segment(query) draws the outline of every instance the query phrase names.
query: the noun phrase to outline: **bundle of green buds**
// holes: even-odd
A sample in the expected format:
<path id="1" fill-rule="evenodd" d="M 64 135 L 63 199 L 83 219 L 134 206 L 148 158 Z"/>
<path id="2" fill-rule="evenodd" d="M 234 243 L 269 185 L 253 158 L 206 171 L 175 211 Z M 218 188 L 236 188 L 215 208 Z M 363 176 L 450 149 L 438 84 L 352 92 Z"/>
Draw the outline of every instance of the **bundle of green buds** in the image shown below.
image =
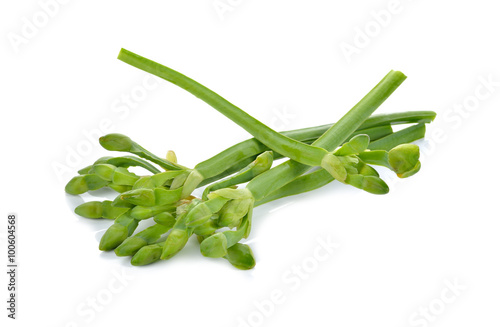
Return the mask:
<path id="1" fill-rule="evenodd" d="M 104 157 L 79 171 L 79 175 L 70 180 L 66 186 L 66 192 L 73 195 L 108 187 L 119 193 L 114 200 L 92 201 L 79 206 L 74 210 L 80 216 L 96 219 L 102 218 L 115 220 L 100 239 L 99 249 L 103 251 L 114 250 L 117 256 L 132 256 L 131 263 L 138 266 L 169 259 L 179 252 L 193 235 L 197 236 L 203 257 L 223 258 L 239 269 L 251 269 L 255 264 L 252 249 L 241 241 L 248 238 L 251 232 L 253 208 L 274 200 L 314 190 L 335 180 L 374 194 L 386 194 L 390 189 L 371 165 L 382 166 L 391 170 L 401 178 L 412 176 L 420 169 L 418 145 L 409 143 L 424 137 L 426 124 L 436 118 L 433 111 L 419 111 L 380 115 L 371 114 L 390 96 L 406 77 L 401 73 L 392 71 L 337 123 L 278 133 L 210 90 L 189 78 L 171 69 L 122 49 L 119 59 L 180 86 L 206 102 L 252 134 L 254 138 L 241 142 L 202 162 L 191 169 L 178 164 L 174 153 L 170 150 L 164 159 L 153 154 L 123 134 L 109 134 L 100 138 L 100 144 L 107 150 L 131 153 L 135 156 Z M 141 221 L 152 218 L 154 225 L 135 233 Z M 152 174 L 140 176 L 130 171 L 130 167 L 140 167 Z M 194 190 L 206 186 L 199 199 L 191 194 Z M 394 133 L 392 125 L 408 124 L 410 125 Z M 289 159 L 273 167 L 273 161 L 285 158 Z M 246 182 L 246 187 L 237 187 Z"/>

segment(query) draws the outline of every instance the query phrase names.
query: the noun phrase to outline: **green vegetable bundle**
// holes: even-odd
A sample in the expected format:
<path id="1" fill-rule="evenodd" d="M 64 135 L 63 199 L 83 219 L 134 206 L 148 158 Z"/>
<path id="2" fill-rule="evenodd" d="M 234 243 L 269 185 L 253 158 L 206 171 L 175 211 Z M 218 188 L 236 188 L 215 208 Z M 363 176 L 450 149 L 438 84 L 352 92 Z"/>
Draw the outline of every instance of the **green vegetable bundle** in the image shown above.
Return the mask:
<path id="1" fill-rule="evenodd" d="M 117 256 L 132 256 L 131 264 L 139 266 L 170 258 L 179 252 L 194 234 L 198 238 L 202 255 L 213 258 L 223 258 L 239 269 L 252 269 L 255 263 L 251 248 L 241 240 L 248 238 L 251 230 L 253 208 L 273 200 L 314 190 L 335 180 L 374 194 L 386 194 L 390 189 L 371 165 L 383 166 L 393 171 L 402 179 L 411 176 L 420 170 L 419 147 L 410 143 L 425 136 L 425 124 L 436 118 L 433 111 L 419 111 L 380 115 L 372 115 L 406 78 L 401 72 L 391 71 L 362 99 L 336 123 L 278 133 L 212 91 L 191 79 L 171 69 L 126 50 L 122 49 L 118 58 L 131 65 L 169 81 L 201 99 L 249 132 L 254 138 L 241 142 L 190 168 L 178 164 L 175 154 L 169 150 L 165 159 L 155 155 L 123 134 L 109 134 L 100 138 L 100 144 L 107 150 L 125 152 L 133 155 L 100 158 L 93 164 L 80 170 L 79 175 L 70 180 L 66 186 L 66 192 L 75 195 L 105 187 L 115 190 L 119 195 L 113 200 L 87 202 L 77 207 L 74 212 L 86 218 L 115 220 L 100 240 L 99 248 L 104 251 L 114 250 Z M 153 225 L 135 233 L 140 221 L 153 218 Z M 129 167 L 141 167 L 152 174 L 140 176 L 130 171 Z M 206 186 L 201 199 L 191 195 L 194 189 Z M 392 126 L 398 124 L 409 125 L 394 133 Z M 280 164 L 272 167 L 274 160 L 289 158 Z M 246 187 L 237 187 L 246 182 Z"/>

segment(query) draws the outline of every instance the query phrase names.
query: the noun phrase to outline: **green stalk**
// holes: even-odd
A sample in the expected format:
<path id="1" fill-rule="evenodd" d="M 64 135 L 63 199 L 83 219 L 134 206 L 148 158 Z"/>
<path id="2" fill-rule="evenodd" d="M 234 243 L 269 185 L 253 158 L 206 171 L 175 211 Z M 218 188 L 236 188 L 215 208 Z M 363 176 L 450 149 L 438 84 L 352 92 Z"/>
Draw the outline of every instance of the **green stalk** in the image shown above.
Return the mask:
<path id="1" fill-rule="evenodd" d="M 321 187 L 333 181 L 334 179 L 330 174 L 323 169 L 320 169 L 315 171 L 307 173 L 298 177 L 289 183 L 283 186 L 277 190 L 269 194 L 262 199 L 255 202 L 255 207 L 281 198 L 299 194 L 311 191 Z M 372 150 L 384 150 L 388 151 L 393 148 L 401 144 L 409 143 L 415 141 L 424 137 L 425 133 L 425 124 L 419 124 L 414 126 L 411 126 L 380 139 L 382 142 L 375 144 L 377 142 L 370 143 L 368 148 Z M 382 148 L 382 144 L 387 147 Z"/>
<path id="2" fill-rule="evenodd" d="M 195 170 L 199 171 L 202 175 L 207 177 L 196 186 L 198 187 L 209 184 L 241 170 L 255 159 L 257 155 L 270 149 L 258 141 L 254 138 L 239 143 L 204 161 L 195 166 Z M 393 114 L 384 114 L 374 115 L 368 118 L 359 129 L 352 134 L 349 138 L 359 134 L 365 134 L 369 135 L 372 141 L 392 133 L 391 125 L 416 122 L 429 122 L 434 119 L 435 113 L 431 111 L 416 111 Z M 140 166 L 156 174 L 160 171 L 147 162 L 139 158 L 130 156 L 122 157 L 104 157 L 97 160 L 94 164 L 79 171 L 80 174 L 89 174 L 93 172 L 93 166 L 100 164 L 111 164 L 118 167 Z M 285 135 L 299 141 L 309 144 L 314 141 L 334 124 L 325 125 L 281 132 Z M 112 145 L 104 143 L 115 151 L 118 147 L 121 150 L 132 147 L 144 149 L 127 137 L 118 137 L 114 136 Z M 85 185 L 76 191 L 70 189 L 71 194 L 81 194 L 89 189 Z M 283 157 L 281 154 L 274 152 L 274 159 L 279 159 Z M 145 151 L 150 154 L 146 158 L 151 158 L 151 152 Z M 116 186 L 110 182 L 109 187 Z M 83 181 L 85 177 L 77 177 Z M 76 184 L 74 180 L 70 183 Z M 128 190 L 117 190 L 123 192 Z M 105 184 L 96 187 L 101 187 Z"/>
<path id="3" fill-rule="evenodd" d="M 227 170 L 227 164 L 223 164 L 230 162 L 236 164 L 241 161 L 245 161 L 242 165 L 232 170 L 231 173 L 238 171 L 248 164 L 253 161 L 255 156 L 270 149 L 254 138 L 239 143 L 202 162 L 195 166 L 195 169 L 208 178 L 199 185 L 209 184 L 206 181 L 212 182 L 208 176 L 216 176 L 223 173 Z M 351 134 L 348 139 L 358 134 L 365 134 L 369 135 L 372 141 L 389 134 L 392 132 L 389 125 L 394 125 L 406 123 L 427 122 L 431 122 L 435 116 L 435 112 L 429 111 L 417 111 L 394 114 L 383 114 L 373 115 L 366 120 L 355 133 Z M 335 124 L 324 125 L 280 132 L 283 134 L 298 141 L 306 143 L 312 143 Z M 284 157 L 280 153 L 275 153 L 275 160 Z M 252 160 L 246 161 L 248 157 Z"/>
<path id="4" fill-rule="evenodd" d="M 364 122 L 359 128 L 363 129 L 380 126 L 389 122 L 393 125 L 398 124 L 426 123 L 430 123 L 436 118 L 436 113 L 432 111 L 409 111 L 407 112 L 402 112 L 387 114 L 377 115 L 373 115 Z"/>
<path id="5" fill-rule="evenodd" d="M 169 81 L 198 97 L 241 126 L 263 143 L 275 151 L 303 164 L 311 166 L 320 166 L 324 168 L 334 177 L 340 181 L 358 187 L 367 182 L 368 178 L 362 183 L 358 176 L 349 176 L 349 162 L 313 143 L 310 145 L 296 141 L 269 128 L 217 94 L 197 82 L 178 72 L 146 58 L 142 57 L 122 48 L 118 57 L 122 61 Z M 339 135 L 343 135 L 343 139 L 356 130 L 368 117 L 402 82 L 406 77 L 400 72 L 391 71 L 358 105 L 363 107 L 363 111 L 355 107 L 343 117 L 343 121 L 336 127 L 332 127 L 335 133 L 326 133 L 329 137 L 325 138 L 325 143 L 340 145 L 343 140 L 335 140 Z M 189 174 L 183 184 L 182 198 L 186 197 L 208 177 L 200 170 L 194 169 Z M 387 186 L 379 179 L 371 178 L 372 182 L 380 184 L 380 193 L 388 191 Z M 351 124 L 356 121 L 360 124 Z"/>
<path id="6" fill-rule="evenodd" d="M 371 143 L 369 147 L 372 150 L 383 150 L 388 151 L 400 144 L 405 143 L 400 141 L 405 138 L 412 139 L 419 139 L 424 137 L 426 129 L 425 124 L 421 123 L 416 125 L 409 127 L 395 133 L 382 138 Z"/>
<path id="7" fill-rule="evenodd" d="M 135 67 L 155 75 L 168 81 L 182 88 L 204 101 L 211 106 L 239 125 L 268 147 L 293 159 L 309 165 L 317 165 L 317 160 L 312 160 L 309 158 L 314 158 L 323 157 L 327 153 L 324 149 L 312 147 L 294 140 L 273 130 L 214 92 L 188 77 L 174 70 L 148 59 L 122 48 L 117 58 Z"/>
<path id="8" fill-rule="evenodd" d="M 186 90 L 207 103 L 246 130 L 261 142 L 273 150 L 303 164 L 311 166 L 321 166 L 328 170 L 333 176 L 342 181 L 346 180 L 347 174 L 340 161 L 321 146 L 323 144 L 337 144 L 330 151 L 339 145 L 363 123 L 373 112 L 404 80 L 406 76 L 399 72 L 391 71 L 362 101 L 343 117 L 341 121 L 329 129 L 333 132 L 327 132 L 322 136 L 325 140 L 308 145 L 294 140 L 273 130 L 214 92 L 186 76 L 174 70 L 124 49 L 117 55 L 119 59 L 135 67 L 151 73 L 172 83 Z M 206 178 L 203 174 L 196 170 L 191 172 L 186 181 L 183 197 L 191 193 L 202 180 Z"/>
<path id="9" fill-rule="evenodd" d="M 197 165 L 194 169 L 202 172 L 202 176 L 213 176 L 204 179 L 198 186 L 199 187 L 218 181 L 243 169 L 254 161 L 258 155 L 266 151 L 270 151 L 270 149 L 258 141 L 254 138 L 236 144 L 207 160 Z M 309 144 L 313 142 L 333 125 L 331 124 L 308 128 L 282 132 L 283 134 L 288 135 L 298 141 Z M 392 130 L 390 123 L 366 129 L 359 129 L 349 137 L 361 134 L 365 134 L 369 136 L 372 141 L 391 134 Z M 274 161 L 285 157 L 276 152 L 273 152 Z M 228 163 L 233 163 L 228 169 Z"/>
<path id="10" fill-rule="evenodd" d="M 313 143 L 313 145 L 325 148 L 327 150 L 332 151 L 344 142 L 346 138 L 362 125 L 365 120 L 387 99 L 404 80 L 406 77 L 400 72 L 392 71 L 380 82 L 342 118 Z M 293 160 L 289 160 L 256 177 L 248 183 L 247 187 L 253 195 L 255 200 L 259 201 L 269 194 L 287 184 L 310 168 Z"/>

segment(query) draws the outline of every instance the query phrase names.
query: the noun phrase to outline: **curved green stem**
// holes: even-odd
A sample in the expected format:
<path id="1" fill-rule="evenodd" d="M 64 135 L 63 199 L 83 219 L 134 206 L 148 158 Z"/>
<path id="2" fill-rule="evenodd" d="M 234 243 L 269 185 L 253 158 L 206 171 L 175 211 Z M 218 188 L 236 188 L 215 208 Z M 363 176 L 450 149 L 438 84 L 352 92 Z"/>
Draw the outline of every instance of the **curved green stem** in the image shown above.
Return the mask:
<path id="1" fill-rule="evenodd" d="M 170 82 L 184 89 L 202 100 L 214 108 L 234 122 L 246 130 L 261 142 L 270 148 L 295 160 L 308 165 L 318 165 L 318 158 L 322 158 L 327 152 L 323 149 L 298 142 L 288 137 L 273 130 L 228 101 L 216 93 L 188 77 L 174 70 L 148 59 L 122 48 L 117 58 L 137 68 L 153 74 Z"/>

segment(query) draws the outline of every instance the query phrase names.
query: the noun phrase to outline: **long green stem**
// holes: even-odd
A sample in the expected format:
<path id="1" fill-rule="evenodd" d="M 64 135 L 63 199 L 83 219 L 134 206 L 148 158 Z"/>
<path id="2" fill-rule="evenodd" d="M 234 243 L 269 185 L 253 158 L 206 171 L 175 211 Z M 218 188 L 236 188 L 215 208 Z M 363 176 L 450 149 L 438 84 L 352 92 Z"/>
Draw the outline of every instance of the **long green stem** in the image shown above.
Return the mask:
<path id="1" fill-rule="evenodd" d="M 314 166 L 323 166 L 336 177 L 335 161 L 321 145 L 326 144 L 337 144 L 334 148 L 342 143 L 344 139 L 354 132 L 373 112 L 402 82 L 406 77 L 400 72 L 391 71 L 363 100 L 342 118 L 340 122 L 330 128 L 331 132 L 325 133 L 322 137 L 324 141 L 319 140 L 311 145 L 304 144 L 277 132 L 265 125 L 216 93 L 188 77 L 174 70 L 122 48 L 117 58 L 138 68 L 151 73 L 172 83 L 186 90 L 207 103 L 246 130 L 261 142 L 273 150 L 303 164 Z M 187 178 L 187 191 L 199 184 L 203 180 L 204 176 L 198 172 L 194 172 Z"/>
<path id="2" fill-rule="evenodd" d="M 420 124 L 414 125 L 392 134 L 370 143 L 369 149 L 374 150 L 385 150 L 387 151 L 402 143 L 405 143 L 400 141 L 406 137 L 410 139 L 419 139 L 424 137 L 426 129 L 425 124 L 421 123 Z"/>
<path id="3" fill-rule="evenodd" d="M 331 151 L 342 144 L 346 138 L 359 128 L 368 117 L 393 93 L 406 78 L 404 74 L 398 71 L 391 71 L 360 101 L 335 124 L 316 141 L 313 144 L 313 145 L 330 149 Z"/>
<path id="4" fill-rule="evenodd" d="M 273 130 L 228 101 L 216 93 L 188 77 L 174 70 L 122 48 L 117 58 L 137 68 L 153 74 L 170 82 L 184 89 L 202 100 L 214 108 L 234 122 L 246 130 L 261 142 L 270 148 L 295 160 L 310 165 L 318 165 L 317 160 L 311 160 L 311 158 L 321 158 L 326 155 L 326 151 L 320 148 L 303 144 Z"/>
<path id="5" fill-rule="evenodd" d="M 255 207 L 281 198 L 299 194 L 311 191 L 321 187 L 333 181 L 334 179 L 330 174 L 323 169 L 320 169 L 315 171 L 307 173 L 298 177 L 289 183 L 283 186 L 279 189 L 269 194 L 265 197 L 255 203 Z M 419 124 L 417 125 L 408 127 L 385 137 L 380 139 L 380 143 L 376 144 L 377 142 L 370 143 L 368 148 L 372 150 L 384 150 L 388 151 L 398 145 L 412 142 L 424 137 L 425 133 L 425 124 Z"/>
<path id="6" fill-rule="evenodd" d="M 383 125 L 389 122 L 393 125 L 400 124 L 425 123 L 430 123 L 436 118 L 436 113 L 432 111 L 408 111 L 406 112 L 402 112 L 387 114 L 373 115 L 366 120 L 359 128 L 362 129 L 370 128 Z"/>
<path id="7" fill-rule="evenodd" d="M 200 172 L 205 178 L 198 186 L 206 185 L 239 171 L 252 162 L 258 154 L 270 149 L 254 138 L 252 138 L 237 144 L 198 164 L 194 169 Z M 406 123 L 430 123 L 435 117 L 436 113 L 432 111 L 411 111 L 409 112 L 372 115 L 361 125 L 359 129 L 348 137 L 348 139 L 358 134 L 365 134 L 369 135 L 372 142 L 393 132 L 390 125 L 396 125 Z M 302 142 L 309 144 L 313 142 L 328 130 L 333 124 L 325 125 L 281 132 L 287 136 Z M 274 160 L 284 157 L 278 153 L 274 153 Z"/>
<path id="8" fill-rule="evenodd" d="M 253 161 L 254 161 L 258 154 L 271 150 L 254 138 L 236 144 L 211 158 L 199 164 L 194 168 L 206 177 L 198 186 L 206 185 L 230 175 L 241 170 Z M 329 128 L 333 125 L 331 124 L 321 126 L 283 132 L 298 141 L 311 144 Z M 365 129 L 359 129 L 348 138 L 360 134 L 368 134 L 371 140 L 377 140 L 392 133 L 392 129 L 390 123 Z M 274 160 L 283 158 L 284 156 L 273 151 Z"/>
<path id="9" fill-rule="evenodd" d="M 368 118 L 395 90 L 406 78 L 401 72 L 391 71 L 372 90 L 332 127 L 312 144 L 325 148 L 330 151 L 334 150 Z M 260 200 L 269 194 L 287 184 L 310 168 L 293 160 L 289 160 L 256 177 L 246 186 L 252 193 L 256 201 Z"/>

